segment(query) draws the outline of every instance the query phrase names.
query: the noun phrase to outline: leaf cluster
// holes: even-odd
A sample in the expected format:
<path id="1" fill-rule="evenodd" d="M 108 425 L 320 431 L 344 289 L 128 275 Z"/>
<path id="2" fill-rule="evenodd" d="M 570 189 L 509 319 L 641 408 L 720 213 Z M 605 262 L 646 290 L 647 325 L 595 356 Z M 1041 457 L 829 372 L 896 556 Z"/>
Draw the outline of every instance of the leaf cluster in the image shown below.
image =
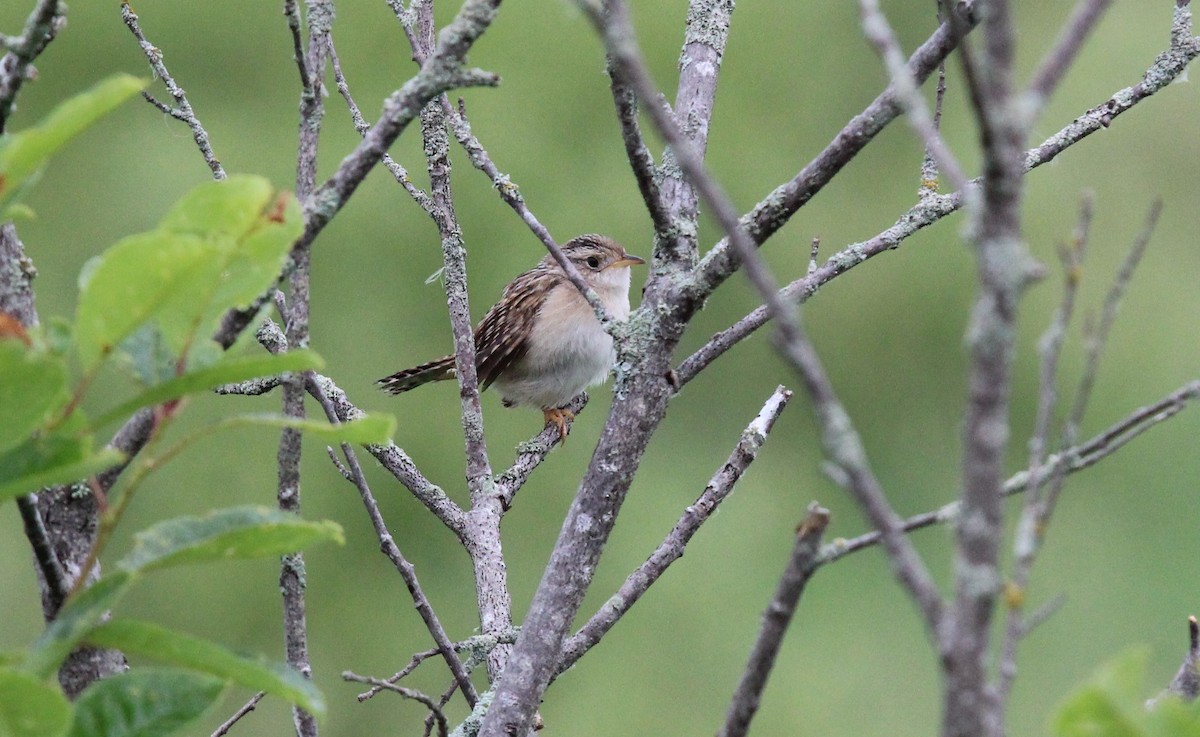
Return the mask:
<path id="1" fill-rule="evenodd" d="M 244 175 L 197 186 L 176 203 L 153 230 L 126 237 L 89 262 L 81 275 L 78 308 L 73 320 L 51 320 L 44 326 L 28 326 L 0 312 L 0 504 L 51 486 L 70 484 L 96 496 L 102 513 L 94 547 L 79 580 L 84 580 L 136 491 L 151 472 L 205 434 L 236 426 L 296 427 L 330 442 L 385 442 L 395 427 L 391 417 L 366 417 L 337 427 L 272 415 L 236 415 L 204 428 L 167 448 L 160 448 L 163 433 L 191 398 L 226 383 L 321 368 L 321 358 L 306 349 L 271 355 L 239 355 L 211 338 L 226 311 L 260 304 L 287 267 L 290 249 L 304 226 L 300 209 L 291 193 L 276 191 L 265 178 Z M 135 535 L 134 547 L 105 575 L 85 590 L 78 585 L 38 639 L 20 652 L 0 655 L 0 736 L 168 734 L 196 718 L 233 683 L 278 696 L 318 715 L 325 711 L 321 696 L 305 677 L 284 665 L 237 654 L 220 645 L 150 623 L 109 616 L 125 593 L 149 572 L 189 564 L 283 555 L 320 541 L 343 542 L 340 526 L 261 507 L 239 507 L 161 522 Z M 120 74 L 67 101 L 34 128 L 0 138 L 0 221 L 19 212 L 18 200 L 52 156 L 66 142 L 144 86 L 144 82 Z M 167 668 L 142 668 L 93 684 L 72 705 L 53 678 L 72 650 L 83 644 L 119 649 L 167 664 Z M 110 489 L 96 479 L 97 474 L 129 462 L 116 449 L 95 446 L 95 431 L 145 408 L 154 408 L 150 441 Z M 100 398 L 110 407 L 89 419 L 80 407 L 99 374 L 106 371 L 126 372 L 141 386 L 130 397 Z"/>

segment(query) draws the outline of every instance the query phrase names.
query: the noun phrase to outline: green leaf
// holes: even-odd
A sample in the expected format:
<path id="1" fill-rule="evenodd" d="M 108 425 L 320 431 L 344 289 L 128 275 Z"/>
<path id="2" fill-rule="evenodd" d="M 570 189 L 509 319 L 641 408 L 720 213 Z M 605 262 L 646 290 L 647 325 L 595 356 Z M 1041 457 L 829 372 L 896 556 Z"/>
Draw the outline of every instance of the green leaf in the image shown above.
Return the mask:
<path id="1" fill-rule="evenodd" d="M 204 367 L 220 355 L 209 339 L 220 317 L 231 307 L 245 307 L 274 283 L 304 222 L 298 205 L 290 194 L 277 194 L 265 179 L 245 175 L 200 185 L 189 192 L 169 212 L 156 230 L 125 239 L 105 252 L 82 280 L 75 335 L 82 364 L 89 372 L 146 323 L 154 321 L 163 343 L 149 355 L 155 360 L 150 375 L 161 377 L 162 347 L 181 364 Z M 129 350 L 137 366 L 145 356 L 136 340 Z"/>
<path id="2" fill-rule="evenodd" d="M 193 672 L 161 668 L 140 668 L 129 672 L 103 679 L 89 686 L 78 699 L 70 737 L 162 737 L 178 731 L 198 718 L 220 698 L 227 685 L 224 680 Z"/>
<path id="3" fill-rule="evenodd" d="M 1052 720 L 1052 732 L 1060 737 L 1200 737 L 1200 703 L 1185 704 L 1172 694 L 1156 698 L 1151 707 L 1146 704 L 1144 686 L 1148 653 L 1145 648 L 1136 648 L 1120 655 L 1100 668 L 1067 698 Z"/>
<path id="4" fill-rule="evenodd" d="M 40 638 L 33 646 L 25 662 L 24 670 L 44 680 L 52 677 L 62 663 L 73 649 L 95 626 L 129 588 L 135 577 L 130 572 L 119 570 L 104 576 L 87 589 L 69 599 L 56 618 L 50 622 Z"/>
<path id="5" fill-rule="evenodd" d="M 239 655 L 216 643 L 171 630 L 152 623 L 120 619 L 99 626 L 86 638 L 93 644 L 156 659 L 173 665 L 197 670 L 232 681 L 240 685 L 280 697 L 314 714 L 323 714 L 325 710 L 323 698 L 313 684 L 297 671 L 281 663 L 270 662 L 262 658 Z"/>
<path id="6" fill-rule="evenodd" d="M 223 422 L 229 425 L 249 425 L 296 429 L 317 437 L 328 443 L 383 444 L 395 433 L 396 421 L 393 416 L 385 414 L 365 414 L 359 418 L 346 423 L 332 425 L 326 422 L 314 420 L 302 420 L 279 415 L 242 415 Z"/>
<path id="7" fill-rule="evenodd" d="M 158 326 L 152 322 L 143 324 L 124 340 L 119 345 L 115 352 L 121 362 L 123 368 L 144 386 L 152 386 L 171 380 L 178 375 L 178 362 L 173 352 L 167 344 Z"/>
<path id="8" fill-rule="evenodd" d="M 341 527 L 332 521 L 306 521 L 292 514 L 261 506 L 247 506 L 218 510 L 202 517 L 183 517 L 161 522 L 135 535 L 133 550 L 118 563 L 119 567 L 132 573 L 176 565 L 217 560 L 254 558 L 280 555 L 295 551 L 316 542 L 331 541 L 342 544 L 344 539 Z"/>
<path id="9" fill-rule="evenodd" d="M 122 454 L 115 450 L 106 448 L 97 452 L 93 450 L 92 438 L 86 431 L 86 419 L 77 410 L 49 435 L 35 435 L 22 444 L 0 454 L 0 502 L 44 487 L 75 482 L 110 468 L 123 460 Z"/>
<path id="10" fill-rule="evenodd" d="M 26 440 L 35 428 L 39 426 L 51 411 L 59 408 L 67 402 L 65 365 L 61 358 L 27 348 L 21 341 L 12 339 L 0 339 L 0 453 Z"/>
<path id="11" fill-rule="evenodd" d="M 298 350 L 278 355 L 259 355 L 239 357 L 227 356 L 215 364 L 183 375 L 156 385 L 109 411 L 95 422 L 95 426 L 100 427 L 116 419 L 123 418 L 140 407 L 158 404 L 188 394 L 209 390 L 221 384 L 236 382 L 293 371 L 316 370 L 323 367 L 323 361 L 316 353 L 308 350 Z"/>
<path id="12" fill-rule="evenodd" d="M 71 706 L 59 688 L 49 685 L 29 674 L 0 667 L 0 737 L 55 737 L 65 734 L 71 720 Z"/>
<path id="13" fill-rule="evenodd" d="M 103 254 L 83 286 L 78 307 L 74 333 L 81 362 L 85 371 L 91 371 L 140 326 L 159 314 L 171 303 L 178 304 L 182 295 L 187 295 L 187 284 L 205 271 L 212 271 L 213 247 L 200 237 L 156 231 L 124 238 Z"/>
<path id="14" fill-rule="evenodd" d="M 72 138 L 146 86 L 146 82 L 125 74 L 117 74 L 60 104 L 37 126 L 15 134 L 0 136 L 0 222 L 8 217 L 6 211 L 54 153 Z"/>

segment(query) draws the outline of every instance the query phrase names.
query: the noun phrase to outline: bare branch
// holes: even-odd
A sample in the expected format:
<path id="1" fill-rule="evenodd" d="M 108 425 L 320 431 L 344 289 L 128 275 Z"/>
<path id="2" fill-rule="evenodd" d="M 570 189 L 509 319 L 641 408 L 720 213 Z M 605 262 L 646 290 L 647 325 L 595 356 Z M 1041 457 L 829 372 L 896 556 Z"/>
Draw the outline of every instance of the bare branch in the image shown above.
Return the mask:
<path id="1" fill-rule="evenodd" d="M 517 186 L 507 174 L 501 173 L 478 138 L 474 136 L 463 103 L 460 99 L 458 110 L 454 109 L 447 104 L 444 111 L 452 133 L 463 148 L 473 166 L 488 176 L 501 199 L 517 213 L 564 271 L 567 277 L 589 303 L 602 325 L 610 331 L 614 322 L 597 294 L 586 282 L 570 260 L 564 254 L 548 230 L 529 209 Z"/>
<path id="2" fill-rule="evenodd" d="M 636 94 L 617 76 L 610 63 L 608 70 L 611 83 L 610 87 L 627 156 L 637 184 L 654 226 L 656 237 L 664 240 L 673 228 L 658 182 L 658 170 L 642 135 L 638 118 L 639 110 Z"/>
<path id="3" fill-rule="evenodd" d="M 792 392 L 780 385 L 766 402 L 755 419 L 748 425 L 728 459 L 717 471 L 696 501 L 688 507 L 664 540 L 642 565 L 629 576 L 614 595 L 576 633 L 566 640 L 558 670 L 559 674 L 570 668 L 610 630 L 666 571 L 669 566 L 683 555 L 687 544 L 733 490 L 745 471 L 756 458 L 776 420 L 792 396 Z"/>
<path id="4" fill-rule="evenodd" d="M 1079 0 L 1053 48 L 1048 52 L 1035 72 L 1026 95 L 1031 108 L 1028 112 L 1031 121 L 1040 111 L 1075 59 L 1085 40 L 1111 3 L 1111 0 Z"/>
<path id="5" fill-rule="evenodd" d="M 923 142 L 927 153 L 934 159 L 953 187 L 960 190 L 966 190 L 968 181 L 960 165 L 939 133 L 933 116 L 930 112 L 908 67 L 899 43 L 877 0 L 860 0 L 864 34 L 875 47 L 884 63 L 891 78 L 891 86 L 911 125 Z"/>
<path id="6" fill-rule="evenodd" d="M 640 53 L 624 0 L 606 0 L 604 12 L 586 0 L 579 0 L 581 5 L 604 40 L 613 66 L 624 83 L 628 84 L 647 107 L 647 111 L 656 128 L 666 141 L 676 162 L 700 197 L 706 203 L 734 246 L 750 280 L 758 290 L 782 334 L 789 335 L 796 329 L 792 307 L 779 298 L 776 282 L 740 222 L 732 203 L 704 166 L 703 154 L 681 130 L 674 118 L 660 105 L 655 104 L 661 96 L 651 78 Z"/>
<path id="7" fill-rule="evenodd" d="M 370 131 L 370 125 L 366 122 L 352 96 L 337 55 L 331 34 L 329 40 L 329 54 L 334 74 L 336 87 L 346 103 L 355 129 L 362 137 Z M 429 195 L 414 184 L 405 168 L 397 162 L 388 154 L 384 152 L 381 161 L 395 179 L 418 205 L 428 213 L 432 207 Z"/>
<path id="8" fill-rule="evenodd" d="M 1195 616 L 1190 616 L 1188 620 L 1189 640 L 1189 646 L 1179 670 L 1165 690 L 1156 697 L 1148 702 L 1147 706 L 1152 709 L 1158 701 L 1171 696 L 1176 697 L 1186 703 L 1192 703 L 1200 694 L 1200 624 Z"/>
<path id="9" fill-rule="evenodd" d="M 917 551 L 904 534 L 904 522 L 891 505 L 882 486 L 872 472 L 861 439 L 856 431 L 803 327 L 799 326 L 796 338 L 780 346 L 780 351 L 798 373 L 810 397 L 822 437 L 825 454 L 840 473 L 838 478 L 851 494 L 864 514 L 880 535 L 894 576 L 916 603 L 931 634 L 936 638 L 943 623 L 943 603 L 936 585 Z"/>
<path id="10" fill-rule="evenodd" d="M 809 508 L 807 516 L 797 529 L 796 541 L 787 567 L 780 578 L 775 595 L 763 614 L 762 626 L 741 679 L 735 691 L 723 726 L 717 737 L 744 737 L 757 710 L 773 665 L 806 583 L 818 567 L 818 552 L 822 536 L 829 521 L 829 513 L 814 502 Z"/>
<path id="11" fill-rule="evenodd" d="M 1171 47 L 1158 56 L 1139 84 L 1116 91 L 1104 103 L 1092 108 L 1073 120 L 1038 146 L 1025 151 L 1024 168 L 1026 172 L 1052 161 L 1062 152 L 1092 134 L 1109 126 L 1115 118 L 1177 79 L 1200 52 L 1200 40 L 1191 36 L 1191 15 L 1185 4 L 1175 9 Z M 910 236 L 960 209 L 964 203 L 962 191 L 946 195 L 929 194 L 898 218 L 894 225 L 868 240 L 848 245 L 828 259 L 821 267 L 792 282 L 780 291 L 785 299 L 803 303 L 828 282 L 868 259 L 898 247 Z M 760 306 L 729 328 L 717 334 L 678 367 L 679 386 L 685 385 L 714 360 L 767 322 L 770 317 L 766 307 Z M 974 179 L 971 184 L 977 184 L 982 180 Z"/>
<path id="12" fill-rule="evenodd" d="M 518 446 L 516 459 L 510 467 L 495 477 L 496 488 L 503 510 L 511 509 L 516 494 L 523 486 L 534 469 L 540 465 L 552 448 L 560 442 L 560 433 L 554 425 L 548 425 L 532 439 Z M 566 407 L 576 418 L 587 405 L 589 400 L 587 392 L 583 392 L 571 400 Z"/>
<path id="13" fill-rule="evenodd" d="M 473 707 L 478 699 L 478 695 L 467 671 L 455 653 L 454 644 L 446 633 L 416 577 L 414 566 L 404 557 L 387 527 L 352 447 L 347 443 L 342 443 L 341 448 L 347 466 L 380 542 L 381 551 L 389 558 L 403 579 L 418 612 L 426 626 L 469 705 Z M 309 391 L 321 404 L 330 423 L 335 425 L 340 423 L 336 408 L 324 392 L 321 384 L 310 375 L 306 382 Z"/>
<path id="14" fill-rule="evenodd" d="M 342 207 L 390 146 L 418 115 L 426 103 L 448 90 L 457 87 L 486 85 L 493 86 L 498 83 L 497 75 L 479 70 L 463 68 L 464 59 L 471 46 L 489 26 L 498 11 L 499 0 L 466 0 L 453 21 L 441 31 L 435 51 L 425 61 L 420 72 L 385 100 L 380 118 L 354 151 L 345 157 L 333 175 L 320 186 L 306 202 L 306 228 L 297 245 L 311 243 Z"/>
<path id="15" fill-rule="evenodd" d="M 1189 383 L 1154 404 L 1139 408 L 1101 433 L 1083 443 L 1051 456 L 1036 471 L 1023 470 L 1012 476 L 1004 483 L 1003 492 L 1005 496 L 1020 494 L 1048 481 L 1054 474 L 1061 472 L 1068 475 L 1091 467 L 1149 429 L 1181 412 L 1190 402 L 1200 399 L 1200 379 Z M 877 530 L 851 539 L 836 541 L 825 546 L 822 552 L 822 564 L 835 561 L 847 555 L 879 544 L 883 538 Z M 957 521 L 961 504 L 956 501 L 947 504 L 937 510 L 908 517 L 902 524 L 902 531 L 910 532 L 934 525 Z"/>
<path id="16" fill-rule="evenodd" d="M 260 691 L 241 707 L 228 719 L 224 722 L 212 733 L 211 737 L 223 737 L 228 734 L 232 727 L 244 717 L 256 708 L 259 702 L 265 697 L 266 692 Z"/>
<path id="17" fill-rule="evenodd" d="M 8 39 L 6 45 L 9 51 L 0 58 L 0 133 L 5 132 L 9 116 L 13 111 L 16 98 L 23 84 L 34 72 L 32 64 L 65 24 L 66 7 L 57 0 L 39 0 L 26 20 L 21 36 L 14 39 Z"/>
<path id="18" fill-rule="evenodd" d="M 161 111 L 187 124 L 200 151 L 214 178 L 218 180 L 226 179 L 226 173 L 213 151 L 207 133 L 195 113 L 183 90 L 177 83 L 166 67 L 161 50 L 148 41 L 139 25 L 139 17 L 132 10 L 127 0 L 123 0 L 121 10 L 122 19 L 133 34 L 156 76 L 162 80 L 177 106 L 173 108 L 159 101 L 147 92 L 143 92 L 144 98 Z"/>
<path id="19" fill-rule="evenodd" d="M 461 539 L 464 533 L 465 513 L 443 490 L 425 477 L 404 450 L 390 442 L 385 445 L 370 444 L 365 447 L 386 470 L 390 473 L 445 525 Z M 319 385 L 322 393 L 332 404 L 339 422 L 348 422 L 366 414 L 352 403 L 343 391 L 329 378 L 315 373 L 311 379 Z M 264 321 L 257 334 L 258 341 L 272 353 L 277 353 L 284 338 L 281 328 L 269 319 Z"/>
<path id="20" fill-rule="evenodd" d="M 850 120 L 821 153 L 808 164 L 791 180 L 779 186 L 769 194 L 748 214 L 741 218 L 751 239 L 759 245 L 780 228 L 819 191 L 885 127 L 902 112 L 894 88 L 890 85 L 862 112 Z M 915 82 L 920 85 L 958 44 L 958 38 L 948 23 L 944 23 L 910 57 L 908 66 Z M 724 240 L 711 250 L 698 265 L 693 286 L 698 295 L 708 295 L 738 268 L 736 252 L 731 252 L 729 242 Z M 972 2 L 959 2 L 969 11 Z M 974 18 L 969 15 L 964 22 L 974 24 Z"/>
<path id="21" fill-rule="evenodd" d="M 679 76 L 673 117 L 683 137 L 687 139 L 701 158 L 706 150 L 710 123 L 714 107 L 717 83 L 729 34 L 735 3 L 730 0 L 690 0 L 683 43 L 678 64 Z M 667 210 L 661 217 L 667 230 L 660 229 L 653 203 L 646 201 L 656 225 L 657 251 L 660 258 L 681 263 L 691 269 L 698 256 L 698 199 L 696 189 L 679 174 L 675 150 L 669 147 L 663 154 L 662 166 L 657 173 L 661 202 Z M 651 100 L 647 105 L 659 105 L 659 100 Z"/>
<path id="22" fill-rule="evenodd" d="M 399 686 L 382 679 L 358 675 L 346 670 L 342 675 L 344 680 L 372 685 L 374 687 L 396 693 L 406 698 L 419 702 L 427 708 L 435 718 L 440 737 L 446 737 L 448 733 L 448 724 L 446 718 L 439 705 L 431 697 L 417 690 Z"/>
<path id="23" fill-rule="evenodd" d="M 1002 496 L 1004 456 L 1008 446 L 1011 381 L 1018 301 L 1026 286 L 1039 274 L 1039 268 L 1027 251 L 1021 234 L 1022 148 L 1026 131 L 1016 113 L 1013 90 L 1014 31 L 1008 0 L 991 0 L 982 14 L 982 56 L 976 57 L 963 48 L 962 63 L 981 138 L 984 175 L 977 210 L 972 213 L 972 242 L 975 252 L 978 290 L 966 336 L 969 357 L 967 406 L 964 414 L 961 513 L 956 529 L 954 603 L 944 632 L 938 637 L 946 691 L 941 734 L 945 737 L 993 737 L 1003 733 L 999 697 L 988 680 L 988 642 L 1000 584 L 999 552 L 1003 521 Z"/>

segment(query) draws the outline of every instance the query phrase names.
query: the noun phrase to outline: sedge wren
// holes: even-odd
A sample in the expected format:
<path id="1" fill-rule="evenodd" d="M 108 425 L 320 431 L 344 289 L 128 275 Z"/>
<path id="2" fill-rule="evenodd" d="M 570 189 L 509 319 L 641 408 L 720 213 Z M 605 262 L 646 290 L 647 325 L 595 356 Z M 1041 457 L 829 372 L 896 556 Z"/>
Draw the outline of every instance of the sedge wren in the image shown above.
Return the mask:
<path id="1" fill-rule="evenodd" d="M 505 287 L 500 301 L 489 309 L 474 331 L 477 370 L 481 391 L 495 383 L 501 390 L 504 407 L 530 405 L 542 408 L 546 423 L 557 427 L 561 441 L 566 437 L 566 420 L 574 417 L 564 406 L 585 388 L 604 381 L 616 359 L 612 338 L 602 327 L 593 310 L 551 254 L 547 255 L 532 269 L 516 277 Z M 561 248 L 613 318 L 624 320 L 629 316 L 630 266 L 646 263 L 643 259 L 629 254 L 615 241 L 599 234 L 577 236 Z M 456 378 L 454 354 L 381 378 L 377 383 L 388 393 L 398 394 L 429 382 Z"/>

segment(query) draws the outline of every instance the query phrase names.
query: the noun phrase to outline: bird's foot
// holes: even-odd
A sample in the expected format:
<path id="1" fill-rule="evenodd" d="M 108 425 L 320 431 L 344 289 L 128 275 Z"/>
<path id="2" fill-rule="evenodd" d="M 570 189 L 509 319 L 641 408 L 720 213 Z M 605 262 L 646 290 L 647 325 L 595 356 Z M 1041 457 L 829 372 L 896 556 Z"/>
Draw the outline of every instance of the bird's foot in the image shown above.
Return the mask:
<path id="1" fill-rule="evenodd" d="M 568 433 L 568 421 L 573 421 L 575 417 L 574 411 L 564 408 L 543 409 L 546 426 L 552 425 L 556 427 L 559 433 L 559 438 L 560 444 L 565 444 Z"/>

